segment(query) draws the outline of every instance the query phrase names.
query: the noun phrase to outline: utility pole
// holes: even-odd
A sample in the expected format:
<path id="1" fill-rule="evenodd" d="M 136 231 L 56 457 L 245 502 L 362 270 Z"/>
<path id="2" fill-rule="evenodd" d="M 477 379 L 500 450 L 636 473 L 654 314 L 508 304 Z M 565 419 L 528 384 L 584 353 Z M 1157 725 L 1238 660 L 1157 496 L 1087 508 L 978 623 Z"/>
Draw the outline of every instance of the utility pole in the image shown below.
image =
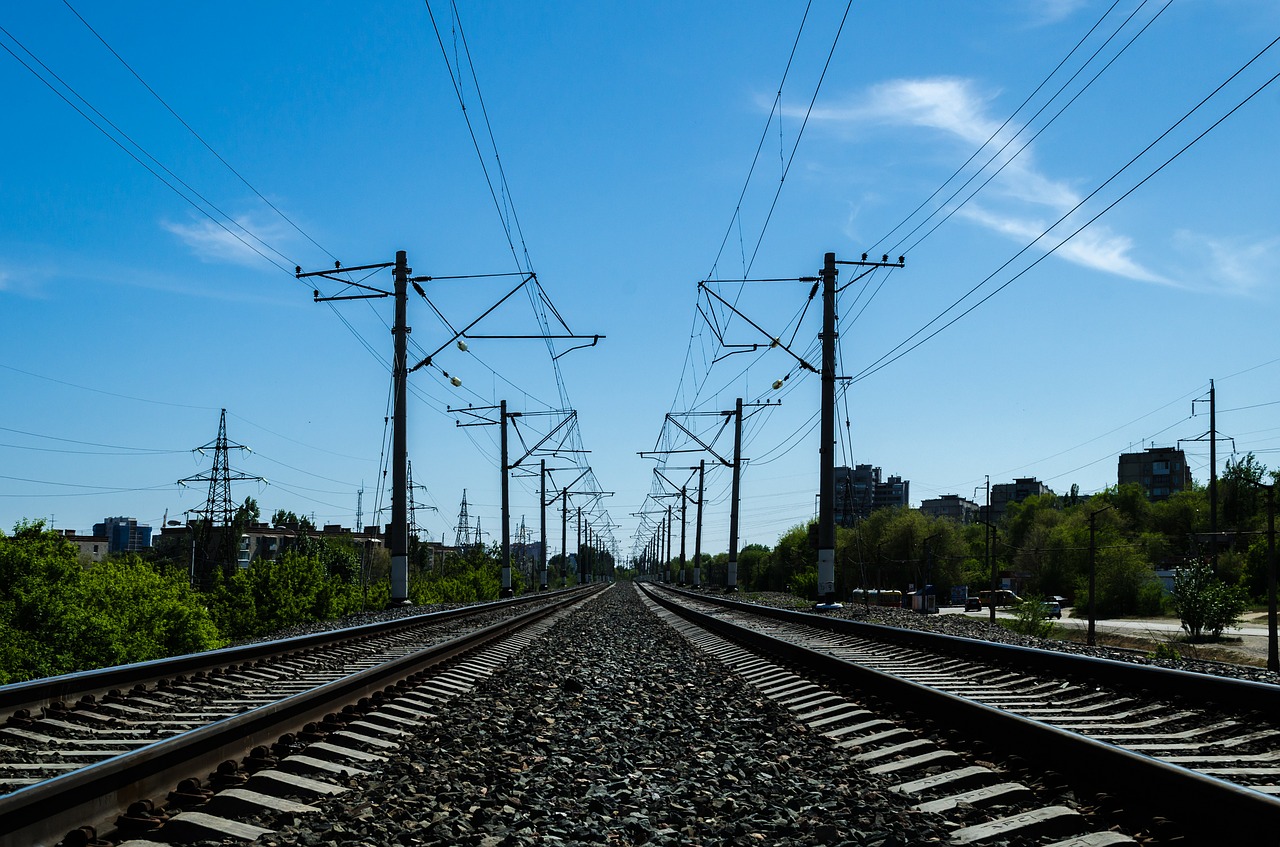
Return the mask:
<path id="1" fill-rule="evenodd" d="M 397 251 L 393 276 L 394 282 L 395 322 L 393 327 L 394 351 L 393 376 L 394 407 L 393 426 L 391 560 L 391 605 L 408 605 L 407 455 L 407 336 L 411 330 L 407 325 L 407 282 L 409 272 L 406 251 Z"/>
<path id="2" fill-rule="evenodd" d="M 1209 489 L 1210 511 L 1210 561 L 1213 572 L 1217 574 L 1218 546 L 1218 510 L 1216 444 L 1217 440 L 1216 421 L 1216 394 L 1214 382 L 1211 378 L 1207 401 L 1210 408 L 1210 417 L 1209 430 L 1206 435 L 1185 441 L 1201 441 L 1208 440 L 1210 449 L 1210 470 Z M 1192 401 L 1192 410 L 1194 415 L 1196 403 L 1207 402 L 1204 397 Z M 1180 444 L 1184 439 L 1179 439 Z"/>
<path id="3" fill-rule="evenodd" d="M 682 487 L 680 492 L 681 498 L 681 521 L 680 554 L 679 560 L 680 564 L 678 584 L 682 587 L 685 585 L 686 573 L 686 533 L 687 511 L 687 493 L 686 489 Z"/>
<path id="4" fill-rule="evenodd" d="M 730 530 L 726 589 L 732 592 L 737 592 L 737 569 L 741 460 L 742 414 L 743 402 L 740 396 L 736 401 L 734 412 L 721 413 L 735 415 L 734 451 L 731 490 L 731 505 Z"/>
<path id="5" fill-rule="evenodd" d="M 771 402 L 743 403 L 740 397 L 734 407 L 723 412 L 683 412 L 678 416 L 668 412 L 666 421 L 682 432 L 702 449 L 713 455 L 723 467 L 733 468 L 733 477 L 730 510 L 730 552 L 728 556 L 728 566 L 724 586 L 729 591 L 737 591 L 737 516 L 741 491 L 742 451 L 742 407 L 782 406 L 782 399 Z M 690 415 L 716 415 L 725 419 L 720 432 L 731 417 L 735 425 L 733 429 L 733 460 L 724 458 L 713 446 L 720 433 L 708 444 L 676 418 Z M 644 450 L 638 454 L 647 457 L 672 453 L 689 453 L 697 450 L 679 449 L 675 450 Z M 699 494 L 699 514 L 701 514 L 701 495 Z M 697 524 L 701 532 L 701 518 Z M 699 477 L 699 490 L 701 490 L 701 477 Z M 699 467 L 705 467 L 705 461 Z"/>
<path id="6" fill-rule="evenodd" d="M 431 281 L 432 277 L 409 277 L 413 270 L 408 267 L 406 251 L 396 252 L 395 262 L 344 268 L 337 262 L 333 270 L 303 272 L 300 266 L 294 269 L 297 279 L 319 276 L 370 293 L 321 297 L 318 289 L 313 291 L 313 302 L 394 297 L 393 354 L 393 380 L 392 521 L 390 530 L 391 566 L 391 606 L 408 604 L 407 455 L 407 378 L 409 373 L 433 364 L 433 358 L 451 344 L 457 343 L 460 351 L 467 351 L 464 335 L 534 278 L 534 274 L 524 271 L 508 274 L 488 274 L 484 276 L 518 276 L 522 279 L 512 290 L 415 365 L 409 368 L 407 360 L 407 337 L 411 330 L 407 323 L 407 289 L 410 282 L 425 301 L 427 295 L 419 283 Z M 334 274 L 385 269 L 393 268 L 393 291 L 388 291 L 339 277 Z M 471 335 L 472 338 L 539 339 L 591 339 L 591 343 L 570 349 L 593 346 L 604 336 L 552 335 L 543 333 L 535 335 Z M 462 384 L 460 378 L 450 375 L 441 368 L 441 373 L 455 388 Z"/>
<path id="7" fill-rule="evenodd" d="M 835 593 L 835 558 L 836 536 L 834 516 L 834 469 L 836 441 L 835 432 L 835 375 L 837 322 L 835 309 L 837 271 L 834 251 L 824 254 L 824 262 L 821 274 L 823 310 L 821 339 L 822 351 L 820 379 L 821 383 L 821 417 L 819 455 L 820 463 L 817 568 L 817 599 L 819 608 L 838 608 Z"/>
<path id="8" fill-rule="evenodd" d="M 548 590 L 547 541 L 546 508 L 548 504 L 546 500 L 546 459 L 540 459 L 540 507 L 539 511 L 540 525 L 540 590 L 544 591 Z"/>
<path id="9" fill-rule="evenodd" d="M 996 620 L 996 607 L 998 587 L 998 578 L 992 553 L 992 536 L 994 529 L 993 515 L 991 509 L 990 478 L 988 473 L 986 477 L 986 519 L 984 523 L 984 541 L 986 561 L 990 575 L 990 601 L 989 620 L 993 625 Z"/>
<path id="10" fill-rule="evenodd" d="M 1275 503 L 1277 482 L 1265 486 L 1267 492 L 1268 534 L 1267 550 L 1268 570 L 1268 670 L 1280 673 L 1280 650 L 1277 634 L 1277 579 L 1275 545 Z"/>
<path id="11" fill-rule="evenodd" d="M 827 252 L 824 257 L 821 275 L 823 311 L 821 339 L 822 348 L 821 371 L 821 413 L 819 454 L 820 464 L 817 569 L 818 608 L 839 608 L 835 593 L 835 556 L 836 540 L 835 517 L 835 464 L 836 438 L 835 434 L 836 356 L 838 335 L 836 307 L 837 281 L 837 264 L 868 268 L 853 281 L 879 268 L 900 268 L 904 266 L 904 258 L 900 256 L 897 262 L 890 262 L 886 254 L 881 261 L 868 260 L 867 254 L 862 254 L 861 260 L 837 262 L 835 252 Z"/>
<path id="12" fill-rule="evenodd" d="M 1213 573 L 1217 574 L 1218 546 L 1217 523 L 1218 510 L 1217 501 L 1216 425 L 1216 395 L 1214 382 L 1211 378 L 1209 394 L 1210 418 L 1209 440 L 1210 444 L 1210 537 L 1211 562 Z"/>
<path id="13" fill-rule="evenodd" d="M 500 597 L 505 598 L 511 597 L 513 593 L 511 577 L 510 539 L 509 483 L 510 469 L 508 462 L 508 440 L 507 427 L 508 417 L 506 400 L 502 399 L 499 405 L 500 426 L 501 508 L 501 528 L 502 536 L 501 557 L 501 584 Z"/>
<path id="14" fill-rule="evenodd" d="M 680 498 L 681 529 L 678 582 L 681 586 L 686 585 L 687 573 L 687 508 L 690 497 L 688 493 L 688 484 L 692 477 L 692 472 L 701 471 L 705 464 L 704 460 L 699 466 L 694 466 L 683 469 L 690 471 L 690 477 L 682 484 L 677 484 L 659 469 L 655 468 L 654 472 L 657 478 L 672 489 L 671 493 L 660 495 L 664 497 L 676 496 Z M 668 514 L 672 513 L 668 506 Z"/>
<path id="15" fill-rule="evenodd" d="M 406 250 L 397 251 L 394 263 L 383 263 L 342 269 L 336 262 L 333 270 L 303 273 L 300 266 L 294 269 L 297 279 L 319 276 L 371 292 L 367 294 L 321 297 L 318 290 L 313 291 L 313 302 L 356 299 L 369 299 L 390 296 L 394 297 L 393 352 L 392 519 L 390 528 L 391 580 L 390 606 L 408 605 L 407 450 L 407 337 L 411 330 L 407 325 L 407 288 L 412 270 L 408 267 Z M 356 283 L 334 276 L 335 273 L 382 269 L 393 268 L 393 291 L 389 292 Z"/>
<path id="16" fill-rule="evenodd" d="M 540 413 L 507 412 L 507 402 L 504 398 L 497 406 L 457 408 L 448 408 L 447 412 L 465 415 L 475 419 L 469 422 L 455 421 L 458 427 L 489 425 L 500 426 L 501 514 L 501 576 L 501 596 L 505 598 L 513 595 L 511 580 L 509 474 L 541 448 L 559 431 L 576 419 L 576 411 L 556 411 L 545 414 L 565 415 L 561 421 L 535 444 L 514 461 L 510 461 L 508 429 L 509 424 L 515 426 L 516 419 Z M 497 411 L 498 416 L 496 420 L 486 417 L 484 413 Z"/>
<path id="17" fill-rule="evenodd" d="M 693 575 L 693 588 L 701 588 L 701 562 L 702 540 L 703 506 L 705 467 L 705 460 L 700 460 L 696 521 L 695 544 Z"/>
<path id="18" fill-rule="evenodd" d="M 673 521 L 672 508 L 669 504 L 666 508 L 666 516 L 665 520 L 666 532 L 666 555 L 664 565 L 664 582 L 670 581 L 671 561 L 673 557 Z"/>

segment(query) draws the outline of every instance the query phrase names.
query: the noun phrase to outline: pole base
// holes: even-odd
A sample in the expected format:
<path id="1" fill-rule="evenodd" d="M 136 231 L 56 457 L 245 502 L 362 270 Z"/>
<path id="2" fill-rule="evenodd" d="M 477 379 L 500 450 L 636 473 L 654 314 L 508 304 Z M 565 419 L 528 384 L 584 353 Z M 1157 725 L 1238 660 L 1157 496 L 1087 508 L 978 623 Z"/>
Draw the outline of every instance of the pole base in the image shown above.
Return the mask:
<path id="1" fill-rule="evenodd" d="M 500 591 L 500 598 L 505 599 L 514 596 L 513 588 L 502 588 Z"/>
<path id="2" fill-rule="evenodd" d="M 409 599 L 405 598 L 406 599 L 393 599 L 389 600 L 384 608 L 387 609 L 394 609 L 401 608 L 413 605 Z"/>

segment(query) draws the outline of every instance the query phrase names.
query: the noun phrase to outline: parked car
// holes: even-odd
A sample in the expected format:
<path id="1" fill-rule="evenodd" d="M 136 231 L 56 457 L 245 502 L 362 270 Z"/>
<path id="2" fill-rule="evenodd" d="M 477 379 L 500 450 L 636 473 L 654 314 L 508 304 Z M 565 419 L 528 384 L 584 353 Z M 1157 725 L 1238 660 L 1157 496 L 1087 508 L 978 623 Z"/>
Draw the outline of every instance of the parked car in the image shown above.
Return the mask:
<path id="1" fill-rule="evenodd" d="M 965 611 L 979 611 L 985 608 L 989 608 L 991 604 L 992 592 L 988 590 L 979 592 L 978 598 L 970 597 L 966 600 Z M 1021 602 L 1021 598 L 1012 591 L 1005 589 L 995 591 L 995 605 L 998 607 L 1011 606 Z"/>
<path id="2" fill-rule="evenodd" d="M 1042 617 L 1057 619 L 1061 619 L 1061 606 L 1055 601 L 1046 600 L 1041 603 L 1042 613 Z"/>

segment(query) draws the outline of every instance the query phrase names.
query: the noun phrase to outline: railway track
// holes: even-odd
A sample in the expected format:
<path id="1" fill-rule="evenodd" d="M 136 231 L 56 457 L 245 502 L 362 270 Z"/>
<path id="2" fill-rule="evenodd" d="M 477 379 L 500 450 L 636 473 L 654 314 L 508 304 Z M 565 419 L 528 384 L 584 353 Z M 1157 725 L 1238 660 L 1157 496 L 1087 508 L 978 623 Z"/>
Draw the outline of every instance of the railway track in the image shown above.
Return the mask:
<path id="1" fill-rule="evenodd" d="M 1195 843 L 1218 844 L 1261 835 L 1274 842 L 1280 815 L 1280 730 L 1276 723 L 1280 689 L 1270 685 L 860 623 L 647 586 L 650 599 L 681 619 L 674 623 L 835 744 L 849 750 L 876 773 L 894 778 L 895 789 L 919 798 L 919 809 L 956 816 L 955 843 L 978 843 L 997 837 L 1026 838 L 1028 844 L 1098 845 L 1134 843 L 1122 829 L 1159 844 L 1184 835 Z M 995 815 L 973 811 L 986 805 L 1000 810 Z"/>
<path id="2" fill-rule="evenodd" d="M 1273 843 L 1279 807 L 1267 761 L 1278 731 L 1258 718 L 1272 686 L 1217 689 L 1212 698 L 1184 673 L 1140 678 L 1134 665 L 1062 662 L 1036 651 L 893 630 L 655 590 L 645 609 L 621 586 L 571 617 L 537 604 L 494 605 L 481 623 L 457 614 L 459 631 L 435 630 L 433 646 L 410 650 L 403 632 L 364 632 L 360 647 L 293 647 L 284 661 L 258 658 L 170 675 L 128 699 L 102 693 L 77 721 L 48 703 L 28 716 L 83 727 L 119 744 L 113 757 L 0 795 L 0 845 L 143 846 L 199 842 L 492 844 L 678 843 L 835 843 L 929 843 L 1072 846 Z M 170 698 L 196 696 L 176 689 L 198 691 L 218 720 L 200 727 L 169 726 L 163 738 L 139 737 L 123 730 L 155 732 L 145 720 L 189 721 Z M 71 729 L 54 723 L 33 728 L 67 754 L 84 751 Z M 1213 769 L 1249 768 L 1253 786 L 1230 782 Z M 0 762 L 18 761 L 11 752 L 21 735 L 0 735 Z M 217 704 L 226 683 L 246 697 L 239 705 Z M 564 612 L 596 596 L 585 591 L 562 596 Z M 670 649 L 669 624 L 694 648 Z M 269 704 L 253 701 L 268 690 L 278 698 Z"/>
<path id="3" fill-rule="evenodd" d="M 206 805 L 212 787 L 239 791 L 252 771 L 258 785 L 271 784 L 279 762 L 292 771 L 350 773 L 378 757 L 378 748 L 391 745 L 399 725 L 419 720 L 436 703 L 467 689 L 495 667 L 525 632 L 595 592 L 591 588 L 465 608 L 143 664 L 88 672 L 0 688 L 0 714 L 8 714 L 0 739 L 0 846 L 17 846 L 94 843 L 94 833 L 120 828 L 124 835 L 145 833 L 163 826 L 168 841 L 185 831 L 196 838 L 223 832 L 242 839 L 254 831 L 202 819 L 203 812 L 172 813 L 186 806 Z M 263 804 L 268 793 L 250 792 Z"/>

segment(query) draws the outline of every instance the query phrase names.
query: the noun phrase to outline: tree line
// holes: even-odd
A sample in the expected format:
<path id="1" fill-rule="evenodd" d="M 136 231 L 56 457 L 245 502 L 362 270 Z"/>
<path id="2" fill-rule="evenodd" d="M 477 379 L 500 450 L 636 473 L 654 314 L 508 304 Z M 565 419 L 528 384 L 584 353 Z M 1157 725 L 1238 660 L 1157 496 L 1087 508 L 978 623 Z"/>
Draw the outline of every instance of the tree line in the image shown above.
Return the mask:
<path id="1" fill-rule="evenodd" d="M 287 547 L 272 558 L 256 558 L 245 568 L 228 561 L 191 585 L 193 548 L 186 540 L 158 541 L 158 545 L 140 553 L 113 554 L 100 562 L 83 561 L 77 546 L 39 521 L 18 523 L 10 536 L 0 532 L 0 684 L 213 649 L 301 625 L 384 608 L 390 598 L 388 552 L 378 547 L 363 549 L 353 539 L 313 534 L 314 525 L 289 513 L 277 512 L 275 521 L 299 530 Z M 421 606 L 497 600 L 500 589 L 500 548 L 479 545 L 442 557 L 432 557 L 428 547 L 411 538 L 409 600 Z M 572 583 L 576 578 L 559 555 L 549 562 L 553 586 Z M 256 505 L 247 499 L 236 520 L 256 520 Z M 513 570 L 513 587 L 518 594 L 526 588 L 525 574 L 518 568 Z M 604 551 L 594 551 L 610 568 L 613 562 Z"/>
<path id="2" fill-rule="evenodd" d="M 1210 565 L 1209 577 L 1198 571 L 1196 576 L 1253 601 L 1265 597 L 1267 582 L 1266 505 L 1264 486 L 1280 478 L 1249 454 L 1229 461 L 1218 483 L 1218 535 L 1210 538 L 1210 496 L 1201 484 L 1152 503 L 1139 485 L 1116 486 L 1089 497 L 1045 494 L 1010 503 L 991 534 L 982 522 L 962 523 L 904 507 L 881 509 L 850 527 L 836 527 L 836 594 L 847 600 L 859 589 L 906 590 L 931 585 L 944 603 L 955 586 L 965 586 L 971 595 L 990 587 L 993 568 L 1000 578 L 1010 578 L 1027 594 L 1071 597 L 1079 608 L 1087 602 L 1091 550 L 1096 574 L 1096 612 L 1101 618 L 1176 612 L 1155 570 L 1186 570 L 1202 562 Z M 811 599 L 816 596 L 817 562 L 811 523 L 794 526 L 772 548 L 754 543 L 738 551 L 738 587 L 748 591 L 780 591 Z M 708 585 L 724 584 L 727 554 L 704 557 L 702 579 Z M 678 578 L 679 560 L 669 562 L 670 578 Z"/>

